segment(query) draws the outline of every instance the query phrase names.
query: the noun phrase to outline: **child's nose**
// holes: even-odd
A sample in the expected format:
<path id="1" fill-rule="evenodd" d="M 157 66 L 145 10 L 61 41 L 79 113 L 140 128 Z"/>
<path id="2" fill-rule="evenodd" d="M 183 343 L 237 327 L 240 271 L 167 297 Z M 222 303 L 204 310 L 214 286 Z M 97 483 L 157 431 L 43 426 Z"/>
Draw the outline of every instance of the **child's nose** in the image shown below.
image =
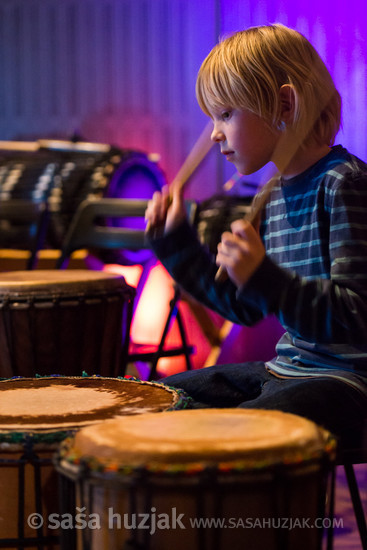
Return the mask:
<path id="1" fill-rule="evenodd" d="M 220 142 L 224 140 L 225 138 L 225 137 L 222 131 L 220 131 L 215 125 L 211 134 L 211 140 L 214 142 Z"/>

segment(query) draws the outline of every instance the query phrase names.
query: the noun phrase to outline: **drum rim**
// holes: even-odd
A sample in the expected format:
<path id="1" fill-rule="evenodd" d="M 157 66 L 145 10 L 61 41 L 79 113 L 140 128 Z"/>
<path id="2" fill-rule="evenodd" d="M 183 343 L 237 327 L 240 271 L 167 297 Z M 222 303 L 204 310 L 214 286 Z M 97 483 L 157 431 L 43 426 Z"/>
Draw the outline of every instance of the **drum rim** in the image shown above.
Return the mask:
<path id="1" fill-rule="evenodd" d="M 185 436 L 174 439 L 173 448 L 169 447 L 152 451 L 153 441 L 144 446 L 145 438 L 142 434 L 142 441 L 137 439 L 136 454 L 132 437 L 139 437 L 139 431 L 126 431 L 127 437 L 124 441 L 124 425 L 119 433 L 118 426 L 114 420 L 104 422 L 105 428 L 102 432 L 107 434 L 106 430 L 118 439 L 122 453 L 105 454 L 104 447 L 113 449 L 113 440 L 109 441 L 112 436 L 108 436 L 105 443 L 103 434 L 101 443 L 98 442 L 98 435 L 101 431 L 101 425 L 85 429 L 85 433 L 75 434 L 65 440 L 59 450 L 58 460 L 68 467 L 80 467 L 91 476 L 111 473 L 121 476 L 141 473 L 142 472 L 163 475 L 187 475 L 204 471 L 212 468 L 223 473 L 236 473 L 278 468 L 284 465 L 288 467 L 304 466 L 316 461 L 326 460 L 330 462 L 335 461 L 337 441 L 333 434 L 305 418 L 275 410 L 246 409 L 243 413 L 244 419 L 251 418 L 267 418 L 266 414 L 273 414 L 287 427 L 294 417 L 297 421 L 296 428 L 301 428 L 301 433 L 296 433 L 287 441 L 281 440 L 268 447 L 254 441 L 252 445 L 245 445 L 235 448 L 227 447 L 226 444 L 210 447 L 204 445 L 202 452 L 185 449 Z M 200 421 L 200 416 L 195 417 L 199 410 L 182 410 L 175 413 L 161 413 L 161 420 L 164 416 L 168 421 L 174 414 L 181 422 L 168 422 L 174 435 L 187 414 L 194 415 L 193 424 Z M 153 414 L 148 414 L 136 419 L 136 424 L 152 428 L 148 419 L 154 419 Z M 215 414 L 223 414 L 240 413 L 235 407 L 225 409 L 212 409 L 208 412 Z M 94 455 L 93 448 L 93 431 L 95 427 L 97 435 Z M 132 440 L 132 452 L 121 443 Z M 103 454 L 97 456 L 99 443 Z M 204 420 L 203 426 L 208 427 Z M 232 441 L 239 440 L 235 437 Z"/>
<path id="2" fill-rule="evenodd" d="M 45 269 L 43 270 L 17 271 L 3 272 L 0 276 L 0 298 L 12 294 L 23 294 L 36 292 L 46 290 L 50 293 L 53 291 L 68 292 L 77 288 L 96 289 L 100 287 L 103 291 L 103 285 L 118 288 L 122 285 L 135 290 L 127 284 L 123 275 L 116 273 L 86 269 L 60 270 Z M 53 275 L 49 279 L 46 277 Z"/>
<path id="3" fill-rule="evenodd" d="M 277 461 L 273 460 L 268 462 L 252 459 L 220 461 L 195 461 L 183 463 L 165 464 L 153 461 L 142 464 L 120 464 L 113 460 L 100 461 L 96 456 L 81 456 L 73 450 L 74 435 L 70 435 L 62 441 L 54 458 L 54 464 L 60 472 L 73 479 L 103 479 L 107 477 L 122 479 L 131 479 L 131 476 L 158 476 L 162 478 L 180 477 L 185 478 L 206 473 L 213 473 L 225 476 L 232 476 L 256 473 L 274 472 L 280 469 L 286 469 L 295 470 L 323 464 L 331 466 L 335 464 L 337 443 L 335 439 L 330 433 L 325 442 L 324 447 L 306 454 L 305 452 Z"/>

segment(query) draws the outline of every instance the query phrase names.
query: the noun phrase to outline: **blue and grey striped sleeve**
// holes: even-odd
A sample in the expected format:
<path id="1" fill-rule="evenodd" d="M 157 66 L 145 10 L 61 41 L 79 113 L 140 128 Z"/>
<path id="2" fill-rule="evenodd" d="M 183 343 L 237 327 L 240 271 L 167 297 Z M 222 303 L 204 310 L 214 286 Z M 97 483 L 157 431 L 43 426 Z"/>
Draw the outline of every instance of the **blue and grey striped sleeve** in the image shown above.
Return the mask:
<path id="1" fill-rule="evenodd" d="M 312 167 L 312 173 L 302 177 L 293 185 L 278 186 L 273 189 L 264 215 L 262 235 L 267 252 L 265 259 L 246 285 L 239 291 L 230 280 L 216 285 L 214 278 L 217 268 L 211 256 L 200 243 L 193 228 L 186 222 L 170 234 L 152 241 L 153 250 L 172 276 L 183 288 L 200 301 L 234 323 L 252 325 L 269 314 L 275 314 L 291 336 L 322 346 L 336 343 L 347 346 L 366 347 L 365 338 L 367 331 L 367 173 L 365 165 L 361 168 L 353 165 L 340 148 L 334 151 L 330 158 L 322 161 L 325 165 Z M 339 155 L 345 156 L 339 161 Z"/>
<path id="2" fill-rule="evenodd" d="M 321 344 L 335 343 L 353 345 L 364 345 L 367 325 L 367 176 L 360 172 L 347 175 L 329 171 L 321 194 L 318 188 L 314 210 L 318 217 L 317 223 L 305 223 L 300 228 L 301 234 L 296 237 L 304 242 L 304 256 L 303 265 L 286 269 L 269 258 L 264 263 L 243 291 L 243 301 L 253 300 L 258 303 L 262 301 L 269 311 L 276 314 L 283 325 L 293 336 Z M 288 252 L 288 258 L 292 266 L 292 254 Z M 327 270 L 325 266 L 329 266 L 330 274 L 325 276 Z M 311 253 L 307 255 L 305 251 L 312 248 Z M 275 211 L 270 206 L 270 212 Z"/>
<path id="3" fill-rule="evenodd" d="M 258 304 L 249 302 L 245 306 L 237 299 L 238 289 L 229 279 L 222 283 L 215 283 L 215 275 L 218 269 L 212 256 L 199 240 L 195 229 L 188 222 L 184 222 L 172 232 L 160 238 L 151 240 L 151 245 L 156 255 L 176 282 L 196 299 L 222 316 L 237 324 L 252 325 L 263 318 L 267 312 L 261 310 Z"/>

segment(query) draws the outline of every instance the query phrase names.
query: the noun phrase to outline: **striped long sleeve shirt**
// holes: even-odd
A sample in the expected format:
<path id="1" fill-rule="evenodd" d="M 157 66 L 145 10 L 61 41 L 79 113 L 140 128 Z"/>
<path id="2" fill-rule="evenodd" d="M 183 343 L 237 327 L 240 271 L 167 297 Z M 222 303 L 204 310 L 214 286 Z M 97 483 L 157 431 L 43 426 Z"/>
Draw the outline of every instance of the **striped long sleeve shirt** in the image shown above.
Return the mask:
<path id="1" fill-rule="evenodd" d="M 269 370 L 279 377 L 303 377 L 328 376 L 342 380 L 367 394 L 367 165 L 340 146 L 334 146 L 330 153 L 303 173 L 291 179 L 278 181 L 271 192 L 263 212 L 260 233 L 266 249 L 265 259 L 245 286 L 239 290 L 230 280 L 217 284 L 214 279 L 217 268 L 213 259 L 198 240 L 194 228 L 185 222 L 173 232 L 151 242 L 156 254 L 177 282 L 200 301 L 234 323 L 252 325 L 271 313 L 277 316 L 286 331 L 276 346 L 277 356 L 268 363 Z"/>

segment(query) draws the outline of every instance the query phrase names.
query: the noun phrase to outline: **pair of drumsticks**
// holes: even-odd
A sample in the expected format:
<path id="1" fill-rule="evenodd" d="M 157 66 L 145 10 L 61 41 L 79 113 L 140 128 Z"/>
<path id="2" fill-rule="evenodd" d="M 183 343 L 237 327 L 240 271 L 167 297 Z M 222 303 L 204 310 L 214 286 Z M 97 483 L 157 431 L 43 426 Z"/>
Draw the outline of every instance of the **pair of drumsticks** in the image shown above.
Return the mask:
<path id="1" fill-rule="evenodd" d="M 290 127 L 282 135 L 279 140 L 273 153 L 273 157 L 276 161 L 278 172 L 265 186 L 253 204 L 251 210 L 245 219 L 253 224 L 264 206 L 268 198 L 271 191 L 278 180 L 278 175 L 282 173 L 287 167 L 301 145 L 309 134 L 315 122 L 332 98 L 335 91 L 331 90 L 323 99 L 323 101 L 319 108 L 308 114 L 307 119 L 302 121 L 296 131 Z M 210 138 L 212 127 L 211 120 L 204 129 L 178 173 L 170 185 L 172 190 L 177 184 L 181 190 L 193 172 L 209 151 L 213 144 Z M 215 281 L 222 281 L 226 279 L 228 275 L 224 267 L 220 266 L 216 274 Z"/>

